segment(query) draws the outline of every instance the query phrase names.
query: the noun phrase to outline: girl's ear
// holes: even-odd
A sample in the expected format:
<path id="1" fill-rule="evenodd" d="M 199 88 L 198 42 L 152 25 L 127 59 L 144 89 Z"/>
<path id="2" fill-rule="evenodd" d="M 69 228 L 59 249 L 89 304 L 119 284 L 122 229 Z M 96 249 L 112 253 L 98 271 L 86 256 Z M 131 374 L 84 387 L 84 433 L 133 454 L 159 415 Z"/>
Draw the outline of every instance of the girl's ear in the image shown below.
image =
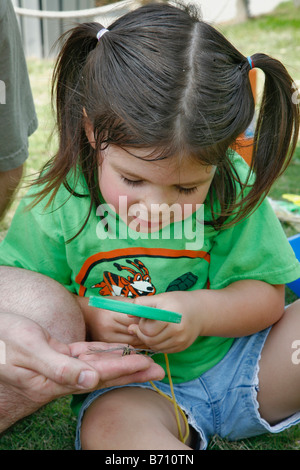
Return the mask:
<path id="1" fill-rule="evenodd" d="M 95 139 L 93 126 L 86 113 L 85 109 L 83 107 L 84 123 L 84 127 L 87 138 L 90 144 L 94 149 L 96 148 L 96 144 Z"/>

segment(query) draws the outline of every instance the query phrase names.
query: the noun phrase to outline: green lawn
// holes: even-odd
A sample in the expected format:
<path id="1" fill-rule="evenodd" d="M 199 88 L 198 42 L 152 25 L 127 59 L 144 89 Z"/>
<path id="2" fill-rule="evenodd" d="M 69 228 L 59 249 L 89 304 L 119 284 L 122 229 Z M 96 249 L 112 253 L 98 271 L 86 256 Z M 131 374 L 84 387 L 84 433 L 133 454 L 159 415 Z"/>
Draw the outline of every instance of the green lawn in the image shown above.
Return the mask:
<path id="1" fill-rule="evenodd" d="M 284 63 L 294 78 L 300 82 L 300 8 L 296 11 L 292 2 L 281 4 L 275 13 L 250 20 L 243 24 L 219 27 L 226 35 L 246 56 L 258 52 L 264 52 L 277 57 Z M 69 405 L 70 398 L 66 397 L 58 400 L 45 407 L 33 416 L 23 420 L 5 434 L 0 440 L 0 450 L 70 450 L 74 448 L 74 441 L 76 421 L 70 410 Z M 33 175 L 51 155 L 51 146 L 48 142 L 52 129 L 53 123 L 49 100 L 49 81 L 53 64 L 51 60 L 28 60 L 28 65 L 39 121 L 39 129 L 30 139 L 30 156 L 26 168 L 26 175 Z M 233 443 L 218 439 L 213 439 L 210 445 L 211 450 L 287 450 L 300 449 L 300 425 L 279 435 L 266 435 Z M 299 192 L 300 142 L 294 158 L 287 171 L 274 186 L 270 195 L 275 199 L 279 199 L 284 192 L 295 193 Z M 21 188 L 18 195 L 5 220 L 0 227 L 0 239 L 4 237 L 19 199 L 24 193 L 25 189 Z M 286 302 L 290 302 L 296 298 L 287 288 Z M 288 235 L 295 233 L 295 229 L 285 225 L 284 227 Z M 258 90 L 262 89 L 260 76 Z"/>

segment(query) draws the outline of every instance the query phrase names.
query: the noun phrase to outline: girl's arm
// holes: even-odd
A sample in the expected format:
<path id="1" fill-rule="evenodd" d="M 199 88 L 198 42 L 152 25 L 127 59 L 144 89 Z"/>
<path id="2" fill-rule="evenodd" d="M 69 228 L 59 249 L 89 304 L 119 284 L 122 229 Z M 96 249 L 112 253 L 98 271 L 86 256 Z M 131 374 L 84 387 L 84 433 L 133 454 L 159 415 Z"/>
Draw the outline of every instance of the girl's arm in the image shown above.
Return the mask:
<path id="1" fill-rule="evenodd" d="M 175 311 L 182 314 L 182 320 L 180 324 L 173 324 L 141 319 L 138 324 L 130 324 L 129 331 L 134 334 L 149 347 L 164 352 L 177 352 L 185 349 L 193 343 L 198 336 L 240 337 L 249 335 L 259 331 L 277 322 L 284 313 L 284 285 L 271 285 L 261 281 L 251 280 L 241 280 L 233 283 L 225 288 L 217 290 L 198 290 L 186 292 L 174 292 L 159 294 L 154 296 L 135 299 L 135 303 Z"/>
<path id="2" fill-rule="evenodd" d="M 280 319 L 284 312 L 284 285 L 271 285 L 261 281 L 251 280 L 243 280 L 232 283 L 224 289 L 216 290 L 204 290 L 201 300 L 207 310 L 207 315 L 200 315 L 204 319 L 200 326 L 201 335 L 206 336 L 238 337 L 245 336 L 255 333 L 275 323 Z M 196 300 L 196 295 L 193 299 L 193 309 L 197 309 Z"/>

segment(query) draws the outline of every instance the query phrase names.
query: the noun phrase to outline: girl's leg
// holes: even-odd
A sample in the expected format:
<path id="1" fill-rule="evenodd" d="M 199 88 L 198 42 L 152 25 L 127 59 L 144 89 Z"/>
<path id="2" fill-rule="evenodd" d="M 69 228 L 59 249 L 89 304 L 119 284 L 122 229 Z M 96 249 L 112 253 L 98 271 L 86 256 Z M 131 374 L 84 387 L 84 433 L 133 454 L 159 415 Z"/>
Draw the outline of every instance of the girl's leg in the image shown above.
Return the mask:
<path id="1" fill-rule="evenodd" d="M 189 446 L 190 438 L 185 445 L 179 440 L 177 424 L 174 411 L 173 404 L 153 390 L 129 387 L 130 388 L 115 389 L 104 394 L 94 401 L 84 415 L 81 431 L 81 440 L 82 448 L 86 450 L 147 450 L 155 449 L 174 450 L 178 449 L 185 450 L 191 449 Z M 184 424 L 181 417 L 181 425 L 185 434 Z"/>
<path id="2" fill-rule="evenodd" d="M 298 348 L 300 348 L 300 299 L 288 307 L 283 317 L 272 329 L 269 335 L 263 350 L 260 362 L 258 402 L 260 406 L 260 414 L 269 424 L 273 425 L 300 410 L 300 366 L 295 359 L 295 345 L 298 340 Z"/>

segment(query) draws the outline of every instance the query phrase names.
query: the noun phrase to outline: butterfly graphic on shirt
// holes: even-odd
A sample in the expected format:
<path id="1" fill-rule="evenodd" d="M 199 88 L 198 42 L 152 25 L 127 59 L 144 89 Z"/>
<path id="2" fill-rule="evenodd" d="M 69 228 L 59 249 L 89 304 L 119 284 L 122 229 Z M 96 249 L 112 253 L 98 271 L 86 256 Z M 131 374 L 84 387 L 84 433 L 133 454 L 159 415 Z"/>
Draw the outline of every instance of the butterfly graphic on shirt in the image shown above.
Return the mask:
<path id="1" fill-rule="evenodd" d="M 126 261 L 130 266 L 117 263 L 113 263 L 118 272 L 127 271 L 131 274 L 125 277 L 115 272 L 108 271 L 104 271 L 102 281 L 93 285 L 92 288 L 99 288 L 99 294 L 103 296 L 122 296 L 130 298 L 153 295 L 156 293 L 156 289 L 153 283 L 148 269 L 143 262 L 137 259 L 133 261 L 127 259 Z M 165 291 L 186 290 L 192 287 L 197 282 L 197 276 L 190 272 L 188 272 L 178 277 L 169 284 Z"/>

